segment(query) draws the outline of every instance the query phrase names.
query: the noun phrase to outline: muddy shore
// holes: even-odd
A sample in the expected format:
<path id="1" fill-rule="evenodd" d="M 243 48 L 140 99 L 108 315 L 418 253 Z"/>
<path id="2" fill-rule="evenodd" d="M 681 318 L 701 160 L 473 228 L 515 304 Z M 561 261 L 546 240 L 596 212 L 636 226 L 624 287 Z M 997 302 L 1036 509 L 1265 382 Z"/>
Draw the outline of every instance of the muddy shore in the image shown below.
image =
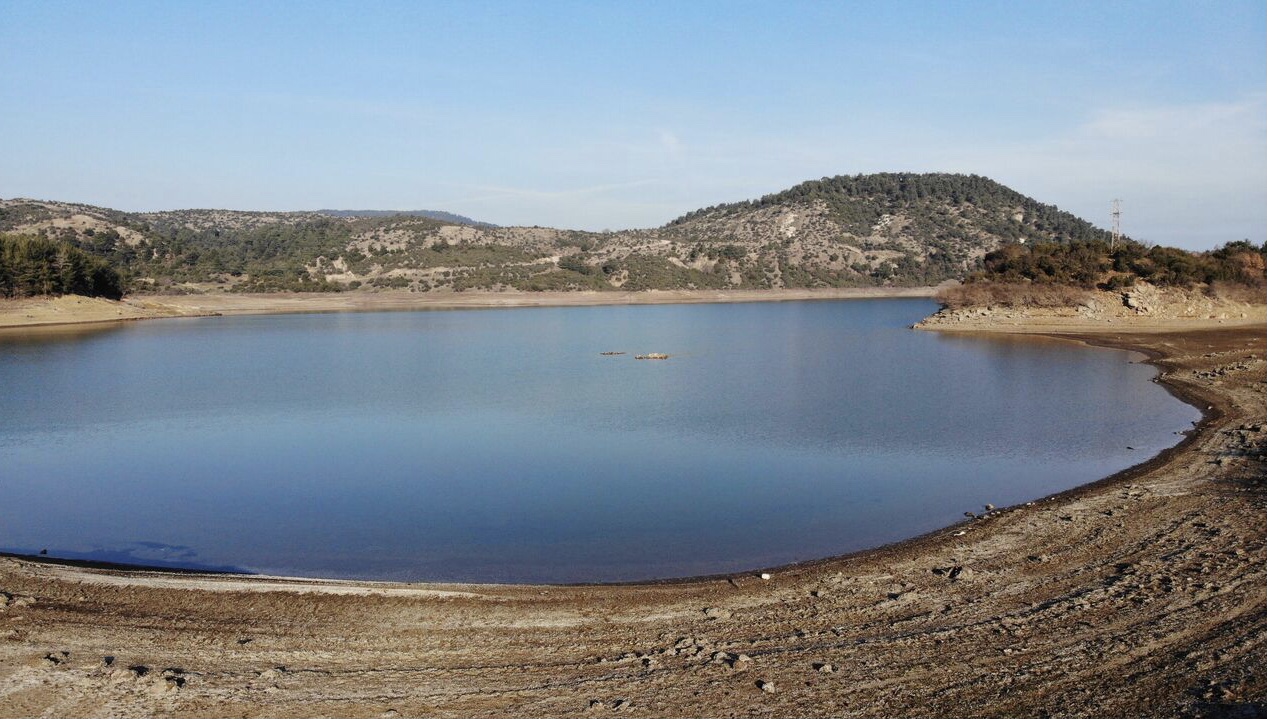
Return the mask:
<path id="1" fill-rule="evenodd" d="M 80 716 L 1256 716 L 1267 708 L 1267 331 L 1252 317 L 1229 325 L 1208 320 L 1179 323 L 1027 323 L 1044 335 L 1145 352 L 1170 390 L 1205 410 L 1205 419 L 1177 447 L 1114 477 L 1028 505 L 1006 508 L 897 546 L 796 566 L 684 582 L 613 586 L 420 585 L 319 581 L 98 569 L 25 558 L 0 557 L 0 716 Z M 1001 330 L 960 322 L 959 331 Z"/>

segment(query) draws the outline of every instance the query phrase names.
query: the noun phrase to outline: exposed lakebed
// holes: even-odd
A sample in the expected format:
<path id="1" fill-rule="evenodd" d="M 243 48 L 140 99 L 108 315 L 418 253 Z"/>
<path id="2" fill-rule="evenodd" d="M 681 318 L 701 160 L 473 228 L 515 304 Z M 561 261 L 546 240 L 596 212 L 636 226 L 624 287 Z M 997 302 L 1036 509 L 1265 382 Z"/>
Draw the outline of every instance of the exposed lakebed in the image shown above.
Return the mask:
<path id="1" fill-rule="evenodd" d="M 928 299 L 296 315 L 154 321 L 77 334 L 11 333 L 0 336 L 0 548 L 68 557 L 330 577 L 498 582 L 621 581 L 734 571 L 839 554 L 909 537 L 960 520 L 964 511 L 1025 501 L 1104 477 L 1174 444 L 1199 414 L 1148 380 L 1156 373 L 1135 355 L 1044 340 L 948 337 L 906 329 L 936 308 Z M 670 353 L 668 361 L 635 361 L 636 354 Z"/>

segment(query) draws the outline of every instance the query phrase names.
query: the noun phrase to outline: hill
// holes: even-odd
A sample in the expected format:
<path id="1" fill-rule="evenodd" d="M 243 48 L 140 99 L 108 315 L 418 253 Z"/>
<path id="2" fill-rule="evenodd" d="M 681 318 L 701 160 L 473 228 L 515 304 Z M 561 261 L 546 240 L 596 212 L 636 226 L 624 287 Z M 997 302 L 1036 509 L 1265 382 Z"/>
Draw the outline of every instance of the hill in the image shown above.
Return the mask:
<path id="1" fill-rule="evenodd" d="M 610 289 L 741 289 L 927 285 L 965 276 L 980 267 L 983 256 L 1003 245 L 1028 242 L 1065 243 L 1107 238 L 1107 234 L 1081 219 L 982 177 L 967 174 L 885 174 L 827 177 L 758 199 L 700 209 L 658 228 L 600 233 L 536 227 L 498 227 L 419 213 L 334 211 L 306 212 L 245 212 L 200 209 L 136 214 L 64 202 L 0 199 L 0 231 L 58 239 L 109 261 L 131 279 L 133 291 L 193 292 L 302 290 L 333 291 L 374 288 L 527 290 Z"/>
<path id="2" fill-rule="evenodd" d="M 316 212 L 334 217 L 363 217 L 367 218 L 378 217 L 424 217 L 450 223 L 486 227 L 497 227 L 493 224 L 474 220 L 465 216 L 443 211 L 425 210 L 335 210 L 323 209 Z"/>

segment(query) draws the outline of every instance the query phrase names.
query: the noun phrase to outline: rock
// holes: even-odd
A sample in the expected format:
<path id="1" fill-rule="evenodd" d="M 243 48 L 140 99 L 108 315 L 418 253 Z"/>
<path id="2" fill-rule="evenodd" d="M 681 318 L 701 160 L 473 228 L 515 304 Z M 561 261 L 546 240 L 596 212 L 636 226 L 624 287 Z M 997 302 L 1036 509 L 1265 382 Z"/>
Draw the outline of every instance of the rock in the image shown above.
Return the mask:
<path id="1" fill-rule="evenodd" d="M 953 581 L 971 578 L 973 574 L 972 570 L 960 565 L 956 565 L 948 567 L 937 567 L 932 570 L 933 573 L 944 576 Z"/>
<path id="2" fill-rule="evenodd" d="M 184 687 L 187 681 L 184 670 L 179 668 L 168 668 L 163 670 L 160 676 L 161 680 L 166 683 L 168 689 L 180 689 Z"/>
<path id="3" fill-rule="evenodd" d="M 987 503 L 983 505 L 985 510 L 988 511 L 992 511 L 995 509 L 995 505 L 991 503 Z"/>
<path id="4" fill-rule="evenodd" d="M 1150 285 L 1141 282 L 1122 294 L 1123 303 L 1126 307 L 1135 311 L 1140 314 L 1147 314 L 1159 308 L 1163 302 L 1160 292 Z"/>
<path id="5" fill-rule="evenodd" d="M 160 679 L 160 680 L 151 683 L 148 689 L 148 693 L 154 696 L 161 696 L 175 690 L 173 689 L 175 688 L 169 685 Z"/>
<path id="6" fill-rule="evenodd" d="M 818 662 L 813 664 L 814 669 L 822 673 L 834 673 L 837 669 L 830 663 Z"/>
<path id="7" fill-rule="evenodd" d="M 711 619 L 724 619 L 729 618 L 733 615 L 729 610 L 713 607 L 703 609 L 705 616 Z"/>
<path id="8" fill-rule="evenodd" d="M 761 691 L 765 693 L 772 694 L 777 691 L 775 685 L 772 681 L 764 680 L 759 680 L 755 683 Z"/>
<path id="9" fill-rule="evenodd" d="M 759 575 L 762 580 L 770 580 L 772 577 L 772 575 L 768 573 L 762 573 Z"/>

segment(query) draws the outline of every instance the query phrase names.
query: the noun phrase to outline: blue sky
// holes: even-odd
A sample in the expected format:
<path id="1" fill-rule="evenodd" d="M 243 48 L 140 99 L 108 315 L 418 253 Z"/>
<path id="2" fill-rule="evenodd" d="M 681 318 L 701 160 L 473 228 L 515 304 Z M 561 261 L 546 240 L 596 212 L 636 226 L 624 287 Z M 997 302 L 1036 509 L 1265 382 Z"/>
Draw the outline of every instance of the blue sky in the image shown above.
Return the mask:
<path id="1" fill-rule="evenodd" d="M 1233 239 L 1267 240 L 1267 9 L 1261 0 L 1208 2 L 448 2 L 0 2 L 0 196 L 69 200 L 135 211 L 214 206 L 235 209 L 441 209 L 492 222 L 600 230 L 656 226 L 698 207 L 760 196 L 817 177 L 883 171 L 944 171 L 982 174 L 1107 227 L 1110 200 L 1122 198 L 1124 232 L 1146 241 L 1203 250 Z"/>

